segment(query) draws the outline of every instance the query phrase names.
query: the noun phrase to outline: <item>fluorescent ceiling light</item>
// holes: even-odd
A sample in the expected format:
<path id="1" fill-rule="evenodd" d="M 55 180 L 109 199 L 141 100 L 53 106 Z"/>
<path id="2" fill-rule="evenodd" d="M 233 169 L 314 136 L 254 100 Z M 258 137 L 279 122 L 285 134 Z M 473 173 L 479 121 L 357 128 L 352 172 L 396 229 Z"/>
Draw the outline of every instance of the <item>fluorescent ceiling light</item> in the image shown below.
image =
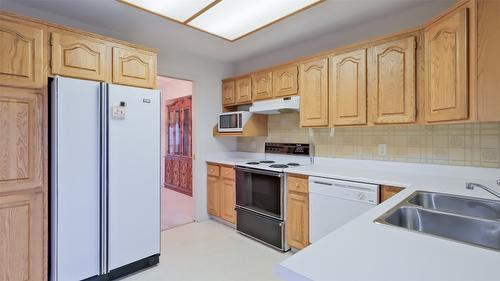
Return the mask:
<path id="1" fill-rule="evenodd" d="M 184 22 L 216 1 L 212 0 L 118 0 L 131 5 L 154 13 L 180 22 Z"/>
<path id="2" fill-rule="evenodd" d="M 223 0 L 200 15 L 188 23 L 189 25 L 232 41 L 244 36 L 250 33 L 275 22 L 276 21 L 295 13 L 307 7 L 322 1 L 318 0 L 227 0 Z"/>
<path id="3" fill-rule="evenodd" d="M 235 41 L 247 35 L 312 6 L 326 0 L 116 0 L 132 6 L 176 21 L 230 41 Z"/>

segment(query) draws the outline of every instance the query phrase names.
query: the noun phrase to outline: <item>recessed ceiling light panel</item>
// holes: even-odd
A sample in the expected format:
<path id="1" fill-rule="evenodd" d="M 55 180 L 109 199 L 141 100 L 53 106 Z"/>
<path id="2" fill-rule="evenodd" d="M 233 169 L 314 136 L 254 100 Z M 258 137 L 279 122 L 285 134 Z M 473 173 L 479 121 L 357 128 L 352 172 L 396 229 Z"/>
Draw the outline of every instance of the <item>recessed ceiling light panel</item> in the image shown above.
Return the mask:
<path id="1" fill-rule="evenodd" d="M 215 2 L 214 0 L 118 0 L 144 10 L 181 22 L 184 22 L 208 6 Z"/>
<path id="2" fill-rule="evenodd" d="M 314 5 L 326 1 L 324 0 L 116 0 L 132 6 L 176 21 L 230 41 L 234 41 L 280 20 L 303 10 Z"/>
<path id="3" fill-rule="evenodd" d="M 218 3 L 188 23 L 189 25 L 232 41 L 235 40 L 261 28 L 319 2 L 323 2 L 319 0 L 228 0 L 223 0 Z"/>

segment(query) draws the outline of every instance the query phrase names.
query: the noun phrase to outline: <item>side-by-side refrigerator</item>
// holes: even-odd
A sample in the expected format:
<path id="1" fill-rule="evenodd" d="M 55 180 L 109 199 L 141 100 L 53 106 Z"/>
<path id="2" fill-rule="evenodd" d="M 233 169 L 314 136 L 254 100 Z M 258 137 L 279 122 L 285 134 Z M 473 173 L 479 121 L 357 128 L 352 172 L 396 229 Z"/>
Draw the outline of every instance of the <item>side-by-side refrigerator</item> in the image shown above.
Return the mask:
<path id="1" fill-rule="evenodd" d="M 50 100 L 50 165 L 51 169 L 50 188 L 50 281 L 85 280 L 110 280 L 158 263 L 160 250 L 160 95 L 160 91 L 69 78 L 57 77 L 52 80 Z"/>

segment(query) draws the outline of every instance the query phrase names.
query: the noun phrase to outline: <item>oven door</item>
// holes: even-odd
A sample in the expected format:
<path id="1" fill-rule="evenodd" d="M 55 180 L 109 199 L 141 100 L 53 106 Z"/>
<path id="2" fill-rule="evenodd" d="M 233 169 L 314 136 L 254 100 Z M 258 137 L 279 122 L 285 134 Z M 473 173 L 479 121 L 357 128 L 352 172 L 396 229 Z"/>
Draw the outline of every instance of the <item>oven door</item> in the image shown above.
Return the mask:
<path id="1" fill-rule="evenodd" d="M 283 204 L 283 187 L 284 183 L 283 178 L 283 173 L 240 167 L 236 167 L 236 203 L 237 207 L 258 213 L 259 214 L 282 220 L 284 219 Z"/>

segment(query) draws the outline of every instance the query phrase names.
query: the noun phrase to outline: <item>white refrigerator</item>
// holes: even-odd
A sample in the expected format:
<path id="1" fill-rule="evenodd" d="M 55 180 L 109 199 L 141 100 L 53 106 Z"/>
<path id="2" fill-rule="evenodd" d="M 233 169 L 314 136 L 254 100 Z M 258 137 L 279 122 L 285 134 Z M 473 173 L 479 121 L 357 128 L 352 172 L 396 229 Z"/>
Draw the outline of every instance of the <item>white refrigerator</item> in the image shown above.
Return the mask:
<path id="1" fill-rule="evenodd" d="M 91 280 L 110 280 L 159 263 L 160 245 L 160 133 L 161 107 L 159 91 L 69 78 L 57 77 L 52 80 L 50 100 L 50 168 L 50 281 Z"/>

